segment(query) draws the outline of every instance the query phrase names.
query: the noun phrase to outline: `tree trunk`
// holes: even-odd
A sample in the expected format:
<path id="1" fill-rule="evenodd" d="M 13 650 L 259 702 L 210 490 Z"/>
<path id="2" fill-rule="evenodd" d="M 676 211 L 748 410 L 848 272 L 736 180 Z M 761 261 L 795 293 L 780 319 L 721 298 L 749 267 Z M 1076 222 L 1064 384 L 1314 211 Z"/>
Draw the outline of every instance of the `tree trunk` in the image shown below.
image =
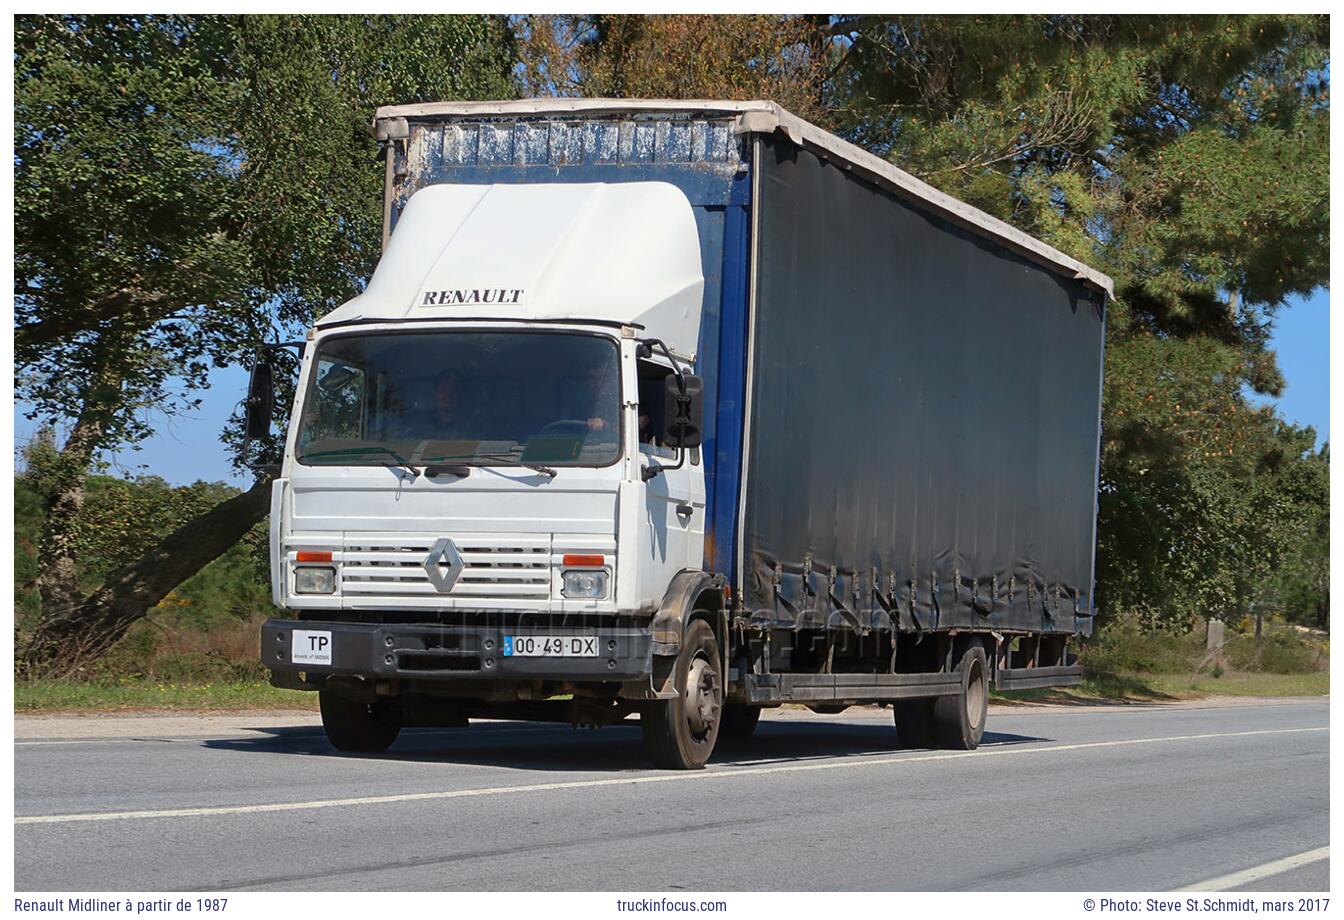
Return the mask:
<path id="1" fill-rule="evenodd" d="M 78 518 L 84 503 L 88 471 L 103 431 L 100 415 L 86 408 L 71 432 L 52 469 L 41 471 L 46 484 L 43 496 L 47 509 L 38 556 L 40 570 L 34 584 L 40 596 L 43 621 L 69 615 L 80 602 L 78 581 L 79 567 L 75 557 Z"/>
<path id="2" fill-rule="evenodd" d="M 130 328 L 149 328 L 164 317 L 187 305 L 175 301 L 163 292 L 142 290 L 128 286 L 85 304 L 80 308 L 60 312 L 32 323 L 18 325 L 15 330 L 15 347 L 18 354 L 35 353 L 53 344 L 67 342 L 79 335 L 101 328 L 115 327 Z"/>
<path id="3" fill-rule="evenodd" d="M 64 676 L 106 653 L 139 620 L 167 594 L 237 542 L 269 512 L 270 477 L 258 481 L 249 490 L 223 502 L 169 534 L 141 558 L 109 576 L 103 586 L 63 615 L 44 617 L 26 651 L 21 664 L 25 678 Z"/>

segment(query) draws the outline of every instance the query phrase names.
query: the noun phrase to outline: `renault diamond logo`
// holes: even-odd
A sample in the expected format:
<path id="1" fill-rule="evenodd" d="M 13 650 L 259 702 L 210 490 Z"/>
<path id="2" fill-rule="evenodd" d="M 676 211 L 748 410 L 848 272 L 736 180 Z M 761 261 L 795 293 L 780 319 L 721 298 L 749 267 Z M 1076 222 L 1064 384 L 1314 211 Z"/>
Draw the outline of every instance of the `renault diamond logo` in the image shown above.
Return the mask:
<path id="1" fill-rule="evenodd" d="M 465 567 L 463 561 L 451 538 L 443 537 L 438 539 L 431 549 L 423 564 L 429 580 L 440 593 L 449 593 Z"/>

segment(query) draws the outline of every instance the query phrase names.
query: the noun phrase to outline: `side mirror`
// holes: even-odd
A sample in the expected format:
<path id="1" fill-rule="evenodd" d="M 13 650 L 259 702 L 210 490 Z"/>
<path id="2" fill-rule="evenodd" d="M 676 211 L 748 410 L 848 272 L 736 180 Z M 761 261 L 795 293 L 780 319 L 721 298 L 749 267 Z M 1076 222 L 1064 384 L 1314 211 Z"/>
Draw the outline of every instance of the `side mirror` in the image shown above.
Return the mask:
<path id="1" fill-rule="evenodd" d="M 669 374 L 665 379 L 664 428 L 663 439 L 668 446 L 679 448 L 693 448 L 701 445 L 703 412 L 703 380 L 698 375 L 684 375 L 685 390 L 683 394 L 676 374 Z"/>
<path id="2" fill-rule="evenodd" d="M 249 439 L 258 439 L 266 437 L 270 431 L 274 398 L 273 367 L 267 360 L 259 359 L 252 368 L 247 397 L 245 403 L 245 437 Z"/>

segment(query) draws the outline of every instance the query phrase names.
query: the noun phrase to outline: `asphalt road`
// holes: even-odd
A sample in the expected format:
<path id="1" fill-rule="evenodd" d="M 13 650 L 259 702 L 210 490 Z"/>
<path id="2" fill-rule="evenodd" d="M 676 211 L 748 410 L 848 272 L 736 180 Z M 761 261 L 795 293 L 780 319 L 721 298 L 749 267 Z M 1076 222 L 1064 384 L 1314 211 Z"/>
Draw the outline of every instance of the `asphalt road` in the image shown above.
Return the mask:
<path id="1" fill-rule="evenodd" d="M 707 771 L 669 774 L 644 767 L 636 725 L 590 730 L 517 723 L 483 723 L 466 729 L 407 732 L 385 756 L 339 756 L 327 745 L 310 714 L 177 718 L 15 720 L 15 886 L 22 891 L 163 890 L 615 890 L 635 892 L 735 890 L 1172 890 L 1220 878 L 1233 889 L 1322 891 L 1328 888 L 1328 701 L 1320 699 L 1191 705 L 993 708 L 984 744 L 978 752 L 894 751 L 889 711 L 853 709 L 838 717 L 768 710 L 753 740 L 721 744 Z"/>

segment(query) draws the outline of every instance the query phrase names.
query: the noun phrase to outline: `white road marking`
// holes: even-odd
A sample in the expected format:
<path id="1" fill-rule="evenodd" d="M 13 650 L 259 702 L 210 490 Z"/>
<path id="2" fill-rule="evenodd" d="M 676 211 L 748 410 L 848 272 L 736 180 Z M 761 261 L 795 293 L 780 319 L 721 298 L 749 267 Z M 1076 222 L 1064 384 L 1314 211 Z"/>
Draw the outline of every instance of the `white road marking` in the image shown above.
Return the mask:
<path id="1" fill-rule="evenodd" d="M 1180 892 L 1203 891 L 1229 891 L 1239 886 L 1288 871 L 1292 869 L 1329 859 L 1329 847 L 1325 846 L 1233 873 L 1216 877 L 1175 890 Z"/>
<path id="2" fill-rule="evenodd" d="M 186 739 L 170 738 L 156 738 L 152 739 L 140 738 L 125 738 L 109 739 L 92 738 L 86 739 L 14 741 L 15 746 L 38 746 L 84 744 L 124 744 L 177 741 Z"/>
<path id="3" fill-rule="evenodd" d="M 1308 728 L 1246 731 L 1118 740 L 1035 747 L 986 748 L 976 751 L 910 756 L 893 756 L 773 766 L 646 774 L 631 777 L 487 787 L 457 790 L 248 805 L 213 806 L 150 810 L 16 816 L 15 825 L 55 824 L 266 813 L 457 799 L 538 792 L 722 779 L 869 767 L 970 758 L 1016 757 L 1138 745 L 1321 732 L 1329 731 L 1328 726 Z"/>
<path id="4" fill-rule="evenodd" d="M 78 745 L 177 743 L 201 742 L 206 740 L 219 741 L 246 741 L 321 738 L 325 737 L 322 728 L 318 725 L 298 731 L 287 730 L 282 734 L 259 731 L 244 735 L 222 735 L 205 732 L 188 735 L 141 736 L 132 738 L 91 736 L 87 738 L 44 739 L 38 740 L 14 740 L 14 746 Z M 555 726 L 539 724 L 492 730 L 487 737 L 491 739 L 516 733 L 553 730 Z M 412 728 L 403 730 L 399 737 L 413 739 L 419 737 L 434 737 L 452 729 L 430 728 Z M 472 725 L 487 724 L 504 724 L 504 720 L 472 720 Z"/>

